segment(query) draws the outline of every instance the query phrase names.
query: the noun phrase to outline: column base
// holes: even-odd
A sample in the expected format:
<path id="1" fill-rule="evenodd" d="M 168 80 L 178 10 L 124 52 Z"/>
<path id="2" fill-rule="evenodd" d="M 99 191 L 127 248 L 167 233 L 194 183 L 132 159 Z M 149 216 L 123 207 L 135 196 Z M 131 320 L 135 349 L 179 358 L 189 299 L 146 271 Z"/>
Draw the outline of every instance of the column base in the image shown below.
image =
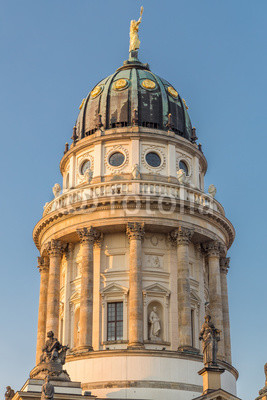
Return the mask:
<path id="1" fill-rule="evenodd" d="M 71 352 L 85 353 L 91 351 L 93 351 L 93 347 L 91 346 L 80 346 L 76 347 L 72 349 L 71 348 Z"/>
<path id="2" fill-rule="evenodd" d="M 144 349 L 144 344 L 142 343 L 130 343 L 129 345 L 128 343 L 127 349 L 132 350 L 140 350 Z"/>
<path id="3" fill-rule="evenodd" d="M 199 349 L 195 348 L 191 346 L 183 345 L 185 346 L 181 345 L 183 346 L 179 346 L 177 350 L 179 352 L 181 352 L 189 354 L 193 354 L 198 355 L 200 353 Z"/>

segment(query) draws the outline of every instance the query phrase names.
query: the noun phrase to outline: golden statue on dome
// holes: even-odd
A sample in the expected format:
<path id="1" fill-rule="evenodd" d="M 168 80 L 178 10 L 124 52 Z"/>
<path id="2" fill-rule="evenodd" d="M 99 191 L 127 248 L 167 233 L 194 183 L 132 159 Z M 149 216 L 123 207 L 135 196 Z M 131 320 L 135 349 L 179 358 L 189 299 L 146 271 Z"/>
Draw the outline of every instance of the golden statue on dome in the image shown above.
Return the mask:
<path id="1" fill-rule="evenodd" d="M 140 16 L 138 20 L 139 21 L 132 20 L 130 26 L 130 43 L 129 52 L 138 50 L 140 46 L 140 42 L 138 34 L 139 28 L 139 26 L 142 20 L 142 16 L 144 8 L 141 5 Z"/>

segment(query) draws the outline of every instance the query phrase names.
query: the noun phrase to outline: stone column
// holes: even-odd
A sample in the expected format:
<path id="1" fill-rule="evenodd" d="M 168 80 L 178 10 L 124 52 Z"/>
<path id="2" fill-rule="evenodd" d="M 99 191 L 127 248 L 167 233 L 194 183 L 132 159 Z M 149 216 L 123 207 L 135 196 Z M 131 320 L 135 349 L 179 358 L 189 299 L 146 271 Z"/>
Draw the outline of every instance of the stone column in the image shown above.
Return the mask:
<path id="1" fill-rule="evenodd" d="M 142 282 L 142 239 L 144 235 L 144 224 L 136 223 L 127 223 L 127 233 L 130 243 L 130 255 L 129 288 L 129 341 L 128 348 L 135 348 L 133 349 L 143 348 L 143 309 Z"/>
<path id="2" fill-rule="evenodd" d="M 193 234 L 193 230 L 180 226 L 177 230 L 172 233 L 173 238 L 176 238 L 177 244 L 177 257 L 178 277 L 177 281 L 178 299 L 178 328 L 179 344 L 178 351 L 192 351 L 192 341 L 191 318 L 191 309 L 190 286 L 189 256 L 189 244 L 191 240 Z"/>
<path id="3" fill-rule="evenodd" d="M 99 350 L 100 344 L 100 310 L 101 306 L 100 297 L 100 287 L 101 275 L 100 277 L 101 269 L 101 258 L 103 239 L 103 234 L 95 241 L 94 248 L 94 272 L 93 277 L 94 275 L 93 290 L 93 331 L 92 344 L 95 351 Z"/>
<path id="4" fill-rule="evenodd" d="M 47 299 L 47 316 L 46 331 L 48 332 L 52 330 L 56 338 L 58 336 L 59 326 L 59 313 L 60 291 L 60 266 L 63 252 L 65 247 L 61 241 L 52 239 L 47 245 L 46 249 L 48 253 L 50 261 L 49 264 L 49 277 Z"/>
<path id="5" fill-rule="evenodd" d="M 82 272 L 81 275 L 81 291 L 80 314 L 80 323 L 79 346 L 79 351 L 87 351 L 93 349 L 92 344 L 92 333 L 93 311 L 93 252 L 94 244 L 95 240 L 99 237 L 99 233 L 92 227 L 77 229 L 77 233 L 79 237 L 81 245 L 82 260 L 81 265 Z"/>
<path id="6" fill-rule="evenodd" d="M 218 241 L 214 241 L 204 244 L 203 246 L 207 253 L 208 258 L 209 270 L 209 309 L 212 321 L 217 329 L 221 330 L 221 339 L 218 345 L 218 358 L 222 360 L 224 359 L 224 334 L 223 323 L 222 300 L 221 286 L 220 267 L 220 254 L 222 247 L 221 243 Z"/>
<path id="7" fill-rule="evenodd" d="M 63 343 L 65 344 L 69 344 L 70 346 L 70 328 L 69 330 L 70 324 L 70 299 L 71 289 L 70 285 L 71 281 L 71 276 L 73 264 L 73 260 L 75 244 L 73 243 L 68 243 L 68 246 L 66 250 L 65 255 L 67 263 L 66 267 L 65 280 L 64 285 L 65 283 L 65 289 L 64 308 L 64 312 L 63 333 Z"/>
<path id="8" fill-rule="evenodd" d="M 48 289 L 49 269 L 49 257 L 38 257 L 38 266 L 40 274 L 40 289 L 39 300 L 38 323 L 37 337 L 36 358 L 36 366 L 40 361 L 40 357 L 42 353 L 42 349 L 45 343 L 46 337 L 46 328 L 47 306 L 47 293 Z"/>
<path id="9" fill-rule="evenodd" d="M 229 309 L 228 296 L 227 275 L 229 267 L 230 259 L 229 257 L 222 257 L 220 261 L 221 285 L 222 303 L 223 321 L 224 339 L 225 357 L 227 362 L 231 364 L 232 360 L 231 355 L 231 350 L 230 327 Z"/>

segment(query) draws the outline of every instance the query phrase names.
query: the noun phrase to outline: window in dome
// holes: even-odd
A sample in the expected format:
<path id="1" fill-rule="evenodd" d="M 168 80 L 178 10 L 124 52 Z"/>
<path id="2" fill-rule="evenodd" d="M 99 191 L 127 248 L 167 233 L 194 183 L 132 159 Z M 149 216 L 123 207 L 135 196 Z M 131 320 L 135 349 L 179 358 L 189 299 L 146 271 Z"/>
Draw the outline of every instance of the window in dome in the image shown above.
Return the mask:
<path id="1" fill-rule="evenodd" d="M 179 161 L 179 168 L 185 171 L 185 172 L 188 177 L 188 169 L 187 164 L 183 161 Z"/>
<path id="2" fill-rule="evenodd" d="M 90 169 L 91 165 L 91 162 L 89 160 L 85 160 L 81 166 L 81 169 L 80 170 L 82 175 L 84 175 L 86 171 Z"/>
<path id="3" fill-rule="evenodd" d="M 145 157 L 147 164 L 155 168 L 159 167 L 161 164 L 161 157 L 155 152 L 148 152 Z"/>
<path id="4" fill-rule="evenodd" d="M 109 164 L 114 167 L 116 167 L 120 166 L 124 163 L 125 159 L 125 155 L 123 153 L 119 152 L 114 152 L 109 158 Z"/>

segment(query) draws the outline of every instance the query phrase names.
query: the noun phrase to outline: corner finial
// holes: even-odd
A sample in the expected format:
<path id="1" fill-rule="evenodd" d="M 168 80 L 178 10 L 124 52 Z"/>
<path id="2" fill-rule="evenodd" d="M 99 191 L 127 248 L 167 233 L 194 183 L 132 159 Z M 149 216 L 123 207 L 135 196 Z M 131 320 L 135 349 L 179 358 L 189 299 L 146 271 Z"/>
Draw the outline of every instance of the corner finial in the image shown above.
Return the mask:
<path id="1" fill-rule="evenodd" d="M 129 52 L 132 56 L 133 55 L 132 52 L 136 52 L 136 57 L 140 46 L 140 42 L 138 34 L 139 28 L 140 23 L 141 25 L 143 10 L 145 9 L 141 5 L 140 16 L 138 20 L 139 21 L 132 20 L 130 26 L 130 43 Z"/>

